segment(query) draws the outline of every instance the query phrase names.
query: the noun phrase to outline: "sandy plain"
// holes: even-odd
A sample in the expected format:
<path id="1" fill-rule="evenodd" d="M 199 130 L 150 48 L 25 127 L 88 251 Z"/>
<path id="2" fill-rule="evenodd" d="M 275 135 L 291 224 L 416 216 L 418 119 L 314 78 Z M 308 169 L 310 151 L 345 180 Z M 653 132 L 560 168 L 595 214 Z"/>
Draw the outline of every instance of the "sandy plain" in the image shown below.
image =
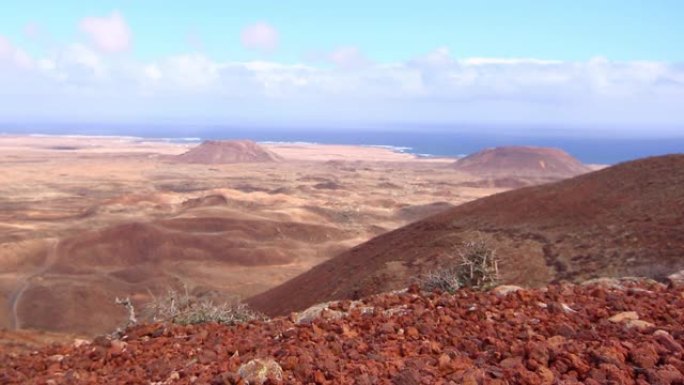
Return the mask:
<path id="1" fill-rule="evenodd" d="M 124 309 L 114 303 L 115 297 L 130 296 L 139 307 L 170 287 L 186 287 L 195 294 L 209 296 L 221 301 L 234 296 L 245 298 L 271 288 L 372 237 L 453 206 L 504 190 L 469 183 L 479 178 L 453 169 L 453 159 L 419 158 L 382 147 L 300 144 L 268 144 L 264 146 L 284 158 L 283 162 L 226 164 L 183 164 L 170 160 L 196 144 L 123 137 L 47 136 L 0 136 L 0 329 L 33 329 L 89 335 L 110 332 L 127 318 Z"/>

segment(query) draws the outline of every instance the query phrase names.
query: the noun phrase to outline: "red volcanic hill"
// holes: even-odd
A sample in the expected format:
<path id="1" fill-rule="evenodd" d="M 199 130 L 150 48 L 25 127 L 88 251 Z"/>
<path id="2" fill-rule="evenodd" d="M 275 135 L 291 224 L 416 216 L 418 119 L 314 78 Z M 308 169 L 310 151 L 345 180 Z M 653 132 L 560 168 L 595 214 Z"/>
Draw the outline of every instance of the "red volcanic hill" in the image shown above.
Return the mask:
<path id="1" fill-rule="evenodd" d="M 454 165 L 457 169 L 471 173 L 486 174 L 528 175 L 538 176 L 571 177 L 590 171 L 587 167 L 564 151 L 555 148 L 511 146 L 486 149 L 457 160 Z"/>
<path id="2" fill-rule="evenodd" d="M 284 314 L 330 300 L 356 298 L 406 287 L 412 279 L 458 258 L 459 246 L 467 240 L 482 239 L 490 244 L 501 258 L 500 269 L 504 283 L 537 286 L 560 280 L 575 280 L 606 276 L 638 275 L 659 278 L 684 267 L 684 155 L 670 155 L 633 161 L 558 182 L 505 192 L 464 204 L 431 217 L 377 237 L 346 252 L 279 286 L 247 300 L 254 308 L 269 314 Z"/>
<path id="3" fill-rule="evenodd" d="M 175 161 L 186 163 L 215 164 L 234 163 L 261 162 L 273 162 L 282 160 L 279 156 L 252 141 L 246 140 L 234 141 L 205 141 L 197 147 L 193 148 L 185 153 L 174 157 Z"/>

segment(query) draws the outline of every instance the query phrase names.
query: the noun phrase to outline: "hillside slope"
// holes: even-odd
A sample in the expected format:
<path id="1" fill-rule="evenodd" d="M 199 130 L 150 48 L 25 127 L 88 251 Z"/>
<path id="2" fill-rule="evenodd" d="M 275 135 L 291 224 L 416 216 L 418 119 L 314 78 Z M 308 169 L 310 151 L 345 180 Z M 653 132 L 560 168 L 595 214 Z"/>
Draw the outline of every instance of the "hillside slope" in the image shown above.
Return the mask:
<path id="1" fill-rule="evenodd" d="M 561 280 L 571 280 L 605 276 L 641 275 L 659 278 L 672 271 L 684 268 L 684 155 L 671 155 L 632 161 L 556 183 L 518 189 L 474 201 L 375 238 L 348 251 L 277 287 L 247 300 L 256 309 L 272 315 L 303 309 L 313 304 L 336 299 L 355 298 L 405 287 L 414 278 L 458 258 L 458 248 L 464 241 L 481 238 L 494 247 L 501 258 L 500 268 L 504 282 L 535 286 Z"/>

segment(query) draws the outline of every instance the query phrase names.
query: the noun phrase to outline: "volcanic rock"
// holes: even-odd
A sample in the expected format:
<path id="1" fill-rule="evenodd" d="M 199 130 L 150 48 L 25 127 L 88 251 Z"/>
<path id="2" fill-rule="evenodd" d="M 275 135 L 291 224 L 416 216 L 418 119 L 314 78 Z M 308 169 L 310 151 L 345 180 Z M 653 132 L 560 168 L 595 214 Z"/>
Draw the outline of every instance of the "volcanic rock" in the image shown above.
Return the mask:
<path id="1" fill-rule="evenodd" d="M 239 367 L 237 374 L 248 384 L 253 385 L 262 385 L 268 380 L 273 380 L 282 381 L 282 369 L 278 363 L 271 359 L 254 359 Z"/>
<path id="2" fill-rule="evenodd" d="M 657 341 L 667 349 L 675 353 L 679 353 L 684 352 L 684 349 L 681 344 L 674 339 L 667 331 L 663 330 L 658 330 L 652 334 Z"/>
<path id="3" fill-rule="evenodd" d="M 288 317 L 231 326 L 212 323 L 193 325 L 139 325 L 126 331 L 125 348 L 116 354 L 101 346 L 50 345 L 25 354 L 12 354 L 0 350 L 0 384 L 137 384 L 141 383 L 194 384 L 453 384 L 681 384 L 683 379 L 684 300 L 679 289 L 626 281 L 624 289 L 610 289 L 599 286 L 550 285 L 541 290 L 530 289 L 503 297 L 491 292 L 458 291 L 454 294 L 405 292 L 380 294 L 359 301 L 375 310 L 363 313 L 347 300 L 326 305 L 345 313 L 341 318 L 318 318 L 307 324 L 296 324 Z M 615 323 L 598 321 L 607 313 L 616 313 L 619 309 L 651 316 L 660 330 L 651 334 L 625 328 Z M 583 311 L 570 315 L 540 307 L 537 303 L 567 303 Z M 565 336 L 557 335 L 562 325 L 577 332 Z M 387 312 L 402 307 L 403 313 Z"/>
<path id="4" fill-rule="evenodd" d="M 249 140 L 223 141 L 205 141 L 197 147 L 193 148 L 185 153 L 174 157 L 174 161 L 186 163 L 213 164 L 240 163 L 263 162 L 274 162 L 282 160 L 279 156 L 254 142 Z"/>
<path id="5" fill-rule="evenodd" d="M 614 315 L 609 318 L 609 321 L 615 323 L 620 323 L 639 319 L 639 315 L 636 312 L 632 311 L 628 311 L 626 312 L 622 312 Z"/>

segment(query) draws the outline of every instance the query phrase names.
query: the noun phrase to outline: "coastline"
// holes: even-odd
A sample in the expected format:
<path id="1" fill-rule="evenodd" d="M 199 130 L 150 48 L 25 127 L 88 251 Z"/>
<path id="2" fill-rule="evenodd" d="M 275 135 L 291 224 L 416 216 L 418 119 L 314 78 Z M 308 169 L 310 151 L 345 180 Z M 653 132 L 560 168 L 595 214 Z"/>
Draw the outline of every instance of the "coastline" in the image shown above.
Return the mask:
<path id="1" fill-rule="evenodd" d="M 163 155 L 179 155 L 204 140 L 198 137 L 168 138 L 150 138 L 135 136 L 52 134 L 35 133 L 22 135 L 1 133 L 0 138 L 0 149 L 7 154 L 26 151 L 33 152 L 42 152 L 47 151 L 64 154 L 153 153 Z M 404 146 L 361 144 L 329 144 L 299 141 L 257 141 L 257 143 L 269 149 L 288 160 L 307 161 L 364 161 L 387 162 L 406 162 L 413 161 L 447 163 L 453 162 L 456 158 L 411 153 L 412 148 Z"/>

